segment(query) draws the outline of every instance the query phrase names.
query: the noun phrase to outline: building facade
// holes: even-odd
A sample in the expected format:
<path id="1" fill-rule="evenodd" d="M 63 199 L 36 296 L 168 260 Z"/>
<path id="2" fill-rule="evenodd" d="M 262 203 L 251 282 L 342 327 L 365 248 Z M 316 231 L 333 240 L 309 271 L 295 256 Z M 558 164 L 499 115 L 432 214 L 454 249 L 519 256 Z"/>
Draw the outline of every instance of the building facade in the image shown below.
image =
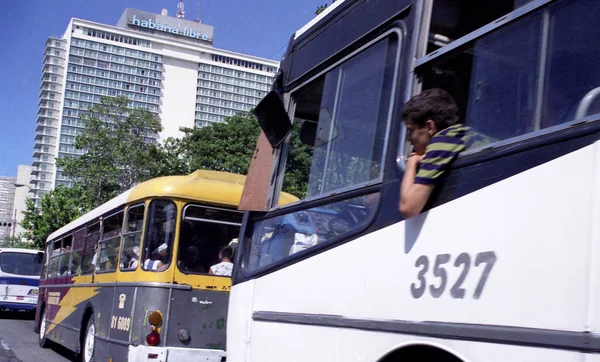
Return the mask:
<path id="1" fill-rule="evenodd" d="M 0 243 L 2 243 L 5 237 L 13 235 L 13 228 L 15 224 L 14 206 L 15 188 L 16 178 L 7 176 L 0 176 Z"/>
<path id="2" fill-rule="evenodd" d="M 31 195 L 38 203 L 46 192 L 59 185 L 71 185 L 69 181 L 54 164 L 57 157 L 81 155 L 83 151 L 74 147 L 75 138 L 84 127 L 79 115 L 95 103 L 99 103 L 101 96 L 127 96 L 130 100 L 130 107 L 147 109 L 162 120 L 163 130 L 159 138 L 181 137 L 180 127 L 203 127 L 215 122 L 221 122 L 238 112 L 247 112 L 257 104 L 269 90 L 279 62 L 216 48 L 213 44 L 214 28 L 208 25 L 168 16 L 164 9 L 161 15 L 134 9 L 126 9 L 115 27 L 72 18 L 63 37 L 50 37 L 46 43 L 31 175 Z"/>
<path id="3" fill-rule="evenodd" d="M 13 226 L 14 235 L 21 235 L 25 230 L 20 226 L 24 216 L 22 212 L 26 210 L 26 200 L 29 196 L 31 188 L 29 183 L 32 166 L 23 165 L 19 165 L 16 179 L 14 195 L 13 212 L 15 223 Z"/>

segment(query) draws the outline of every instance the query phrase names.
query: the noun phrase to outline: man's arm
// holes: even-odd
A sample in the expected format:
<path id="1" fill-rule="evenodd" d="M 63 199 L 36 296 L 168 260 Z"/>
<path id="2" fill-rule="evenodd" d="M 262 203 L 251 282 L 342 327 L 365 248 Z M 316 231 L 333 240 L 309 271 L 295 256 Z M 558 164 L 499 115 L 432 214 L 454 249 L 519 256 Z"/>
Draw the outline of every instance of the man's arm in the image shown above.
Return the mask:
<path id="1" fill-rule="evenodd" d="M 418 166 L 424 155 L 418 155 L 414 153 L 409 156 L 409 157 L 406 163 L 406 170 L 401 185 L 400 194 L 401 192 L 399 210 L 404 218 L 409 218 L 418 215 L 423 209 L 434 189 L 434 185 L 424 184 L 414 184 Z"/>

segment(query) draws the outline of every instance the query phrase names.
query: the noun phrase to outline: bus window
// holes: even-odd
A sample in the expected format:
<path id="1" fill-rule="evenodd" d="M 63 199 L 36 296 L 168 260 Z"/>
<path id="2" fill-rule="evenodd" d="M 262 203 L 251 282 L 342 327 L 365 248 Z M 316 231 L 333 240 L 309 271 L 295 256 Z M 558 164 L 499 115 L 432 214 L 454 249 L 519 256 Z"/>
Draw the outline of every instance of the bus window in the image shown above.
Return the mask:
<path id="1" fill-rule="evenodd" d="M 142 234 L 144 216 L 145 204 L 138 205 L 129 207 L 127 214 L 127 220 L 125 224 L 125 230 L 123 240 L 123 251 L 121 257 L 121 270 L 132 270 L 136 269 L 139 263 L 140 251 L 140 246 Z"/>
<path id="2" fill-rule="evenodd" d="M 305 149 L 303 158 L 309 158 L 304 181 L 297 185 L 296 195 L 302 199 L 318 197 L 343 189 L 352 188 L 378 181 L 381 176 L 381 166 L 386 130 L 388 124 L 391 87 L 395 65 L 396 43 L 391 37 L 378 42 L 300 90 L 293 95 L 296 105 L 294 123 L 301 123 L 300 127 L 296 126 L 292 135 L 311 147 Z M 288 153 L 287 165 L 294 163 L 296 149 Z M 289 183 L 288 176 L 289 169 L 286 168 L 283 183 Z"/>
<path id="3" fill-rule="evenodd" d="M 600 71 L 596 64 L 600 54 L 600 48 L 591 46 L 600 35 L 600 28 L 596 26 L 596 20 L 600 13 L 600 8 L 594 0 L 561 1 L 522 17 L 510 24 L 484 35 L 465 45 L 459 51 L 440 54 L 416 68 L 425 89 L 440 87 L 447 90 L 456 100 L 462 113 L 461 120 L 475 130 L 493 139 L 503 140 L 519 136 L 600 113 Z"/>
<path id="4" fill-rule="evenodd" d="M 84 227 L 73 234 L 72 254 L 71 267 L 68 275 L 79 275 L 82 260 L 84 247 L 85 243 L 86 231 Z"/>
<path id="5" fill-rule="evenodd" d="M 597 40 L 600 36 L 600 29 L 597 25 L 597 20 L 600 15 L 600 8 L 596 0 L 584 0 L 580 1 L 561 1 L 550 9 L 548 44 L 549 50 L 545 72 L 545 83 L 541 119 L 541 128 L 549 127 L 584 117 L 600 113 L 600 69 L 597 64 L 600 57 L 600 47 L 589 45 L 597 44 Z"/>
<path id="6" fill-rule="evenodd" d="M 249 272 L 265 267 L 289 256 L 324 243 L 329 243 L 358 230 L 369 224 L 375 214 L 379 200 L 379 194 L 375 193 L 304 210 L 259 221 L 253 224 L 253 231 L 246 235 L 252 235 L 249 245 L 250 250 L 245 250 L 246 259 L 242 262 L 244 269 Z"/>
<path id="7" fill-rule="evenodd" d="M 150 204 L 143 254 L 143 270 L 159 271 L 166 270 L 170 265 L 175 228 L 177 209 L 173 201 L 167 200 L 153 200 Z"/>
<path id="8" fill-rule="evenodd" d="M 102 239 L 99 244 L 99 252 L 98 263 L 96 266 L 96 272 L 108 272 L 116 270 L 120 244 L 120 237 L 123 224 L 123 211 L 116 212 L 117 213 L 105 218 L 102 224 Z"/>
<path id="9" fill-rule="evenodd" d="M 87 235 L 86 235 L 84 251 L 82 261 L 82 275 L 90 274 L 94 272 L 95 268 L 97 256 L 97 245 L 99 238 L 100 225 L 98 221 L 97 223 L 92 224 L 87 227 Z"/>
<path id="10" fill-rule="evenodd" d="M 520 7 L 534 0 L 492 0 L 488 1 L 472 0 L 434 0 L 432 9 L 430 30 L 427 54 L 448 43 L 472 32 Z"/>
<path id="11" fill-rule="evenodd" d="M 70 259 L 71 255 L 72 237 L 71 235 L 64 237 L 60 255 L 59 262 L 58 271 L 57 276 L 61 277 L 70 274 Z"/>
<path id="12" fill-rule="evenodd" d="M 185 273 L 208 273 L 211 266 L 220 262 L 218 255 L 221 248 L 229 243 L 238 236 L 242 220 L 243 213 L 236 210 L 230 210 L 226 209 L 193 205 L 187 205 L 184 209 L 180 232 L 178 258 L 177 264 L 179 269 Z"/>
<path id="13" fill-rule="evenodd" d="M 0 272 L 26 276 L 39 276 L 41 271 L 43 256 L 42 252 L 36 253 L 38 254 L 19 252 L 8 251 L 0 253 Z"/>
<path id="14" fill-rule="evenodd" d="M 61 251 L 62 239 L 59 239 L 51 244 L 51 249 L 49 250 L 49 254 L 48 259 L 50 260 L 49 265 L 47 272 L 46 278 L 54 278 L 57 274 L 59 263 L 59 259 Z"/>

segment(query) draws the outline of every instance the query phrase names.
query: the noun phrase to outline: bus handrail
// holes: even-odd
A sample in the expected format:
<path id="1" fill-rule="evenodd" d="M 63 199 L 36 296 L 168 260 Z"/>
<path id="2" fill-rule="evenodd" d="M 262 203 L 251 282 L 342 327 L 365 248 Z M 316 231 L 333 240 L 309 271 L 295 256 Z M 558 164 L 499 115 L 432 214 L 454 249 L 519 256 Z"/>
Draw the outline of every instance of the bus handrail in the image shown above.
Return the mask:
<path id="1" fill-rule="evenodd" d="M 600 87 L 597 87 L 588 92 L 582 99 L 580 102 L 576 112 L 575 119 L 579 119 L 587 116 L 587 114 L 592 103 L 600 94 Z"/>

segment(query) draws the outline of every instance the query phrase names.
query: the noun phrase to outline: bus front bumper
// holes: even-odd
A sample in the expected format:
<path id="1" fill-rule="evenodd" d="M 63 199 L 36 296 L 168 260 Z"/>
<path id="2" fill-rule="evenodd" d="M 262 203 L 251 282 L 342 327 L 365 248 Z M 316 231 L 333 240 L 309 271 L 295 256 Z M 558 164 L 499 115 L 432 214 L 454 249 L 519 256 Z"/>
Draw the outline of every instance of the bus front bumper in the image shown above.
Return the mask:
<path id="1" fill-rule="evenodd" d="M 6 302 L 0 302 L 0 309 L 22 310 L 31 311 L 35 310 L 37 304 L 22 303 Z"/>
<path id="2" fill-rule="evenodd" d="M 219 362 L 225 361 L 226 352 L 222 350 L 216 350 L 189 348 L 171 347 L 157 347 L 142 345 L 134 346 L 130 345 L 128 352 L 128 362 L 169 362 L 186 361 Z"/>

